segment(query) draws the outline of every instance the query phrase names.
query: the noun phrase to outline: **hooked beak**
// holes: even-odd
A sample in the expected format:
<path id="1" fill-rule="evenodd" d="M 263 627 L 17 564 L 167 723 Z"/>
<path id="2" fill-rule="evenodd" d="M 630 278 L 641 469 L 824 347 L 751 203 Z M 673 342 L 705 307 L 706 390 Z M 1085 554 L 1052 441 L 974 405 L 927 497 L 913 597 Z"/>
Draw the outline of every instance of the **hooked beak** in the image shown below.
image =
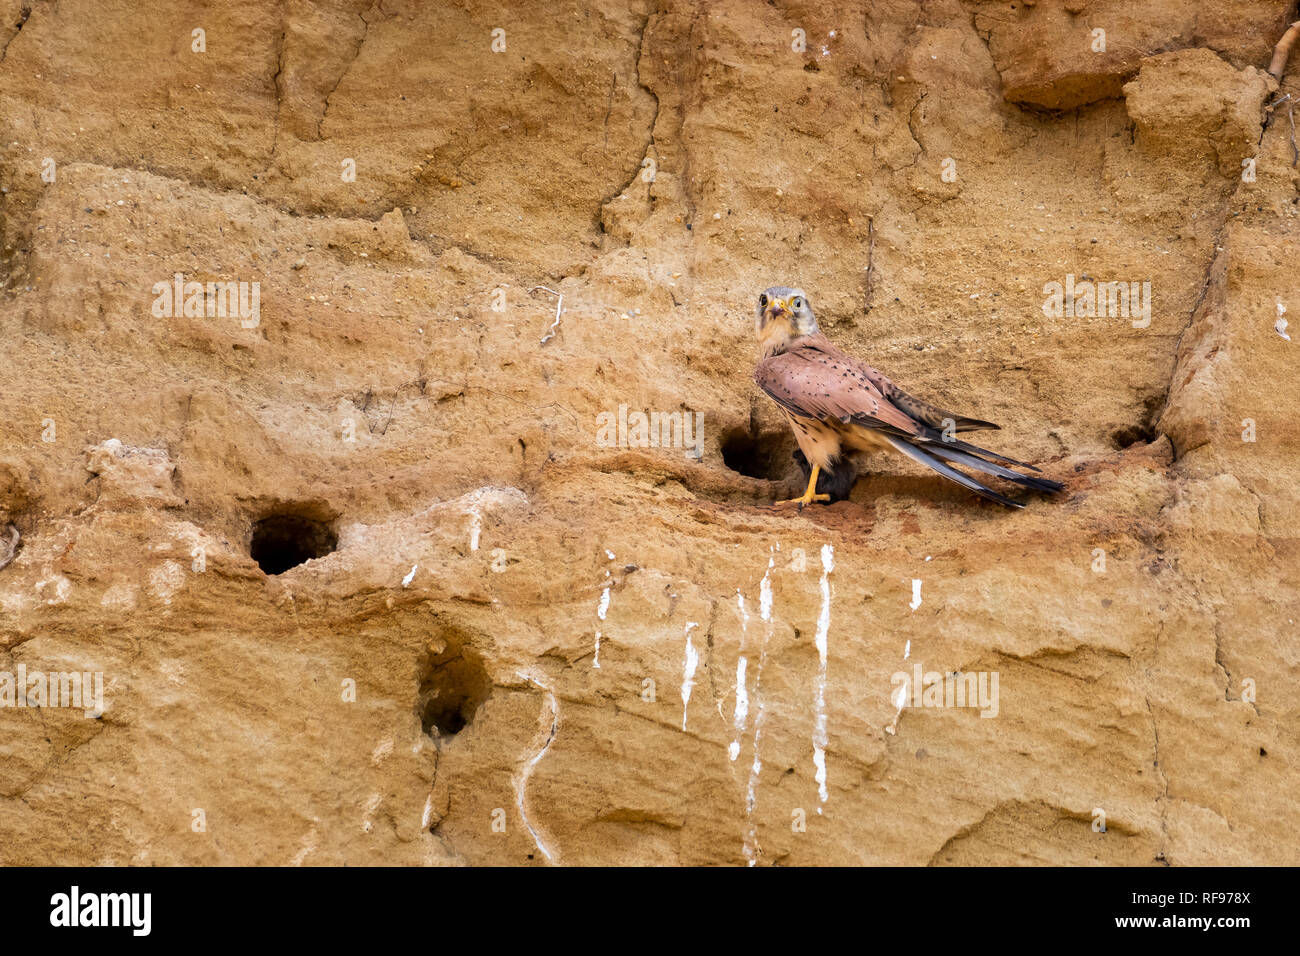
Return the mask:
<path id="1" fill-rule="evenodd" d="M 782 316 L 788 317 L 790 314 L 786 307 L 785 300 L 773 299 L 768 304 L 764 311 L 765 323 Z"/>

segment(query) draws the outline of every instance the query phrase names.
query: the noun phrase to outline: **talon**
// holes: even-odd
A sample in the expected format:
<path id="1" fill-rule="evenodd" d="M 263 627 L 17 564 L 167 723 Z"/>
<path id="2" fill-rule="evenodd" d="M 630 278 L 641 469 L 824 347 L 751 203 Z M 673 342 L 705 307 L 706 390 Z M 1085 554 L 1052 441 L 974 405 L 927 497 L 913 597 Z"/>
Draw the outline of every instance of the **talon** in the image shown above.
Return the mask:
<path id="1" fill-rule="evenodd" d="M 793 499 L 789 499 L 775 502 L 776 506 L 791 504 L 798 504 L 800 513 L 805 505 L 815 502 L 830 502 L 830 494 L 814 492 L 820 470 L 820 466 L 814 465 L 811 471 L 809 484 L 803 496 Z"/>
<path id="2" fill-rule="evenodd" d="M 781 500 L 774 503 L 777 506 L 792 504 L 798 504 L 801 510 L 804 505 L 810 504 L 816 502 L 829 502 L 831 497 L 827 494 L 818 493 L 810 495 L 806 494 L 798 498 L 793 499 Z"/>

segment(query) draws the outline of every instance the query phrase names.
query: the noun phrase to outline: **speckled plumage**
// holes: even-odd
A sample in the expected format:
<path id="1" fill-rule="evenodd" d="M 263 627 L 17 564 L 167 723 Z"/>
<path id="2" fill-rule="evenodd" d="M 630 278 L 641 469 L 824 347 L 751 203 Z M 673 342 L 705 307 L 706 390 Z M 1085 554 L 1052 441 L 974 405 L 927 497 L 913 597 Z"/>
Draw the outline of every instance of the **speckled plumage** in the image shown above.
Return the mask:
<path id="1" fill-rule="evenodd" d="M 898 451 L 987 498 L 1014 507 L 1024 507 L 948 465 L 949 461 L 1041 491 L 1059 491 L 1060 483 L 1011 471 L 1006 465 L 1038 469 L 956 439 L 954 433 L 999 427 L 993 423 L 956 414 L 905 392 L 877 370 L 847 355 L 821 334 L 805 294 L 797 288 L 772 287 L 760 295 L 756 326 L 762 354 L 754 373 L 755 383 L 781 407 L 814 473 L 801 505 L 813 500 L 817 469 L 833 472 L 844 453 L 888 449 Z"/>

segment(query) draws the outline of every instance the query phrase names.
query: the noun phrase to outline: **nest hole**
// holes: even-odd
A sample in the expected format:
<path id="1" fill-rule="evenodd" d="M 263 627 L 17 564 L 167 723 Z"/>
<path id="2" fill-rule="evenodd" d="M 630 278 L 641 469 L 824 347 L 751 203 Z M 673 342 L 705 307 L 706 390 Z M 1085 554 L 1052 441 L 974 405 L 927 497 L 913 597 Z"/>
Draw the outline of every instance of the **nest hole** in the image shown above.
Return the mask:
<path id="1" fill-rule="evenodd" d="M 337 536 L 330 522 L 294 513 L 276 513 L 260 519 L 254 524 L 250 549 L 250 555 L 267 575 L 278 575 L 309 560 L 326 556 L 337 549 Z"/>
<path id="2" fill-rule="evenodd" d="M 443 642 L 446 649 L 436 655 L 426 650 L 420 665 L 417 706 L 423 731 L 435 740 L 454 737 L 472 722 L 479 709 L 490 696 L 492 684 L 480 656 L 455 638 Z"/>
<path id="3" fill-rule="evenodd" d="M 1157 423 L 1164 404 L 1164 394 L 1150 394 L 1143 400 L 1141 417 L 1137 422 L 1120 428 L 1111 433 L 1111 441 L 1117 449 L 1123 450 L 1139 444 L 1150 444 L 1158 438 Z"/>
<path id="4" fill-rule="evenodd" d="M 725 436 L 721 448 L 723 461 L 727 468 L 747 477 L 773 481 L 786 481 L 798 472 L 793 466 L 792 452 L 796 449 L 793 435 L 787 430 L 783 432 L 761 432 L 757 434 L 736 430 Z"/>
<path id="5" fill-rule="evenodd" d="M 1154 426 L 1150 425 L 1140 425 L 1138 426 L 1130 426 L 1119 429 L 1112 433 L 1111 439 L 1116 448 L 1121 450 L 1126 449 L 1138 444 L 1149 444 L 1157 438 Z"/>

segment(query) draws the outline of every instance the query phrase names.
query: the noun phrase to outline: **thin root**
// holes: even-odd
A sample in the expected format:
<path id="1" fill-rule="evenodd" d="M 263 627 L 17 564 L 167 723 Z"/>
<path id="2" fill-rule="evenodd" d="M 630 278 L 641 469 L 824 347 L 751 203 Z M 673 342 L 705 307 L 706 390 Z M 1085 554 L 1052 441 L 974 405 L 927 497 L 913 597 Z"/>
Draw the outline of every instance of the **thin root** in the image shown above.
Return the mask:
<path id="1" fill-rule="evenodd" d="M 1296 138 L 1296 132 L 1293 108 L 1293 104 L 1288 106 L 1288 110 L 1290 125 L 1290 144 L 1293 151 L 1293 169 L 1300 161 L 1300 148 L 1297 147 Z"/>

